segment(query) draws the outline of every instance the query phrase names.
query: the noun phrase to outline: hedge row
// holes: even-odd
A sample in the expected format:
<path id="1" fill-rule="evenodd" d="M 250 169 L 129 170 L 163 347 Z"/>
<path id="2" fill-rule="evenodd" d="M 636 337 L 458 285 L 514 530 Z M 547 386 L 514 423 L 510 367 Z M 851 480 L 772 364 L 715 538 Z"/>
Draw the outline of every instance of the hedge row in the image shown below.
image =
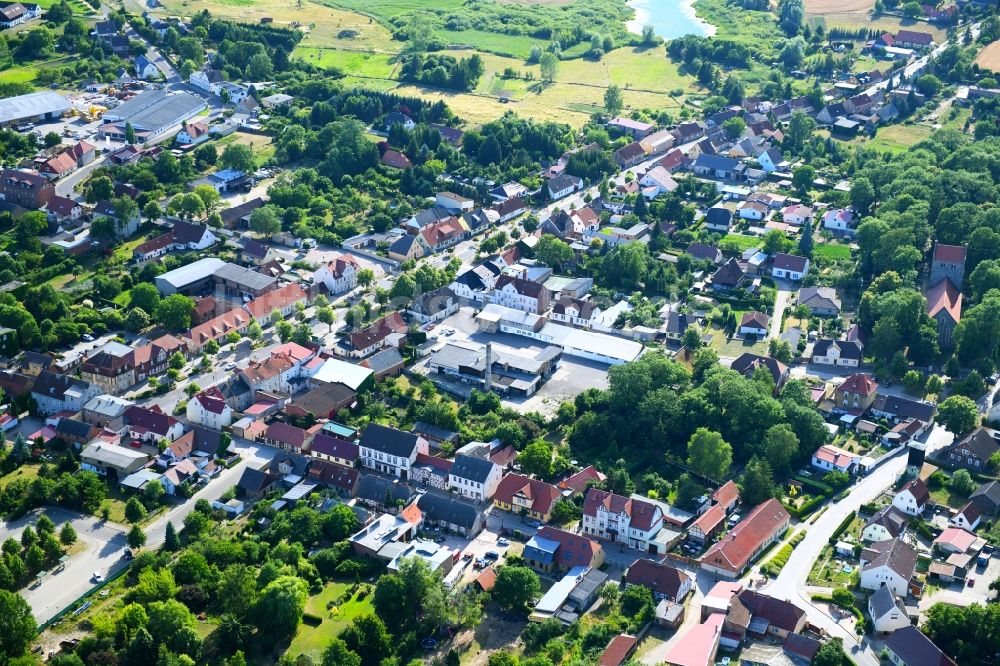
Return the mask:
<path id="1" fill-rule="evenodd" d="M 804 485 L 813 487 L 825 493 L 831 493 L 835 490 L 829 485 L 811 478 L 800 475 L 797 475 L 792 478 Z"/>
<path id="2" fill-rule="evenodd" d="M 805 537 L 805 532 L 799 532 L 786 544 L 782 547 L 776 555 L 767 562 L 761 566 L 761 571 L 770 576 L 776 576 L 784 567 L 791 555 L 796 545 L 802 541 Z"/>
<path id="3" fill-rule="evenodd" d="M 798 507 L 791 506 L 786 504 L 784 505 L 787 511 L 796 518 L 801 519 L 808 516 L 824 502 L 827 500 L 827 496 L 823 495 L 819 495 L 808 500 Z"/>
<path id="4" fill-rule="evenodd" d="M 831 545 L 836 543 L 841 535 L 846 531 L 857 515 L 855 511 L 849 514 L 835 530 L 830 537 L 829 542 Z"/>

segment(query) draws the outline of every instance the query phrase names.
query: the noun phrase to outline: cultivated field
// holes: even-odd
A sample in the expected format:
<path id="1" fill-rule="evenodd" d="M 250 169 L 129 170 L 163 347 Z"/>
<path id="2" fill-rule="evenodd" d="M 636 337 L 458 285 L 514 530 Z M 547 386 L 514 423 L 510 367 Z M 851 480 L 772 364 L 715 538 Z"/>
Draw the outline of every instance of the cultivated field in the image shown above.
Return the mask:
<path id="1" fill-rule="evenodd" d="M 1000 39 L 990 44 L 982 50 L 975 60 L 975 64 L 995 72 L 1000 72 Z"/>
<path id="2" fill-rule="evenodd" d="M 869 13 L 874 6 L 876 0 L 805 0 L 804 4 L 806 13 L 810 15 L 824 15 L 854 13 Z"/>

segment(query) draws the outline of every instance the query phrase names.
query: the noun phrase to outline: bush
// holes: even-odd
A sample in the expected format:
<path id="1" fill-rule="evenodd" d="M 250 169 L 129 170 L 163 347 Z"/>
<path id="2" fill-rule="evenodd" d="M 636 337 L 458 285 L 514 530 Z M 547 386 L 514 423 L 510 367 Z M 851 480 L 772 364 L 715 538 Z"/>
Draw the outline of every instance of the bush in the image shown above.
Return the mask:
<path id="1" fill-rule="evenodd" d="M 784 567 L 791 555 L 796 545 L 802 541 L 805 537 L 805 532 L 800 532 L 793 537 L 788 544 L 785 544 L 773 558 L 760 567 L 761 572 L 771 576 L 776 576 Z"/>
<path id="2" fill-rule="evenodd" d="M 856 512 L 851 512 L 835 530 L 830 537 L 829 542 L 831 545 L 837 542 L 842 534 L 846 531 L 857 515 Z"/>

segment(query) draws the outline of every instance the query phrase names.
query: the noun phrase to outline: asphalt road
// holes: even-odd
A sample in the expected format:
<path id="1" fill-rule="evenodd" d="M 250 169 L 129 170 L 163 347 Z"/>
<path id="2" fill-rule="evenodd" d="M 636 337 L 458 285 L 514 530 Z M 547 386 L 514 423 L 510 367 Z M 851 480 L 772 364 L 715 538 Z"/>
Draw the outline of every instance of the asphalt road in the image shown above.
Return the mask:
<path id="1" fill-rule="evenodd" d="M 776 280 L 776 290 L 774 307 L 770 322 L 770 328 L 768 335 L 768 339 L 778 339 L 781 333 L 783 312 L 788 305 L 792 294 L 792 287 L 787 283 L 780 280 Z"/>
<path id="2" fill-rule="evenodd" d="M 807 535 L 794 549 L 791 556 L 777 577 L 763 588 L 764 593 L 774 598 L 787 600 L 806 611 L 809 622 L 823 629 L 833 637 L 841 637 L 848 653 L 859 666 L 878 666 L 880 661 L 865 637 L 860 644 L 855 634 L 843 626 L 812 603 L 806 590 L 806 580 L 813 564 L 835 530 L 849 514 L 859 509 L 861 505 L 874 499 L 892 484 L 905 467 L 906 463 L 905 447 L 901 447 L 897 455 L 852 487 L 849 494 L 839 502 L 831 503 L 814 523 L 799 527 Z"/>
<path id="3" fill-rule="evenodd" d="M 84 550 L 72 556 L 63 570 L 45 576 L 41 585 L 24 590 L 23 595 L 31 606 L 36 620 L 40 623 L 49 619 L 93 586 L 92 577 L 96 571 L 104 574 L 122 564 L 121 557 L 126 546 L 126 527 L 91 516 L 77 514 L 60 508 L 49 507 L 43 511 L 56 523 L 57 532 L 66 521 L 72 524 L 78 535 L 78 541 L 83 544 Z M 34 525 L 42 512 L 38 511 L 11 523 L 4 523 L 0 529 L 0 541 L 10 537 L 18 538 L 26 525 Z"/>
<path id="4" fill-rule="evenodd" d="M 127 545 L 126 536 L 128 528 L 90 516 L 82 516 L 59 508 L 48 508 L 44 510 L 56 524 L 57 530 L 68 520 L 72 523 L 85 547 L 84 551 L 72 556 L 63 571 L 46 576 L 42 585 L 25 591 L 24 596 L 32 608 L 36 621 L 42 623 L 50 619 L 93 587 L 92 574 L 97 573 L 107 576 L 125 565 L 122 555 Z M 222 472 L 218 477 L 187 501 L 173 508 L 143 528 L 147 536 L 146 549 L 156 549 L 164 542 L 167 522 L 172 522 L 180 530 L 184 519 L 194 508 L 197 500 L 204 499 L 210 502 L 219 498 L 239 481 L 243 471 L 248 466 L 259 468 L 278 453 L 277 449 L 238 439 L 235 441 L 243 459 L 235 466 Z M 0 542 L 10 536 L 18 537 L 25 524 L 34 524 L 38 514 L 29 517 L 0 527 Z"/>

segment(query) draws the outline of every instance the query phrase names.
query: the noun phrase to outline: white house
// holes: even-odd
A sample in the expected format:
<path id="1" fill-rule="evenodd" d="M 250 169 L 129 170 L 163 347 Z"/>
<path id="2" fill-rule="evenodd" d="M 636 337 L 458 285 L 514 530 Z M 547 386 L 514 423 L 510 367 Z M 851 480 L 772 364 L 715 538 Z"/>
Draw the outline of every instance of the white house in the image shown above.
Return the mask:
<path id="1" fill-rule="evenodd" d="M 823 216 L 823 227 L 827 230 L 844 232 L 849 231 L 853 228 L 854 218 L 853 211 L 849 209 L 837 208 L 827 210 Z"/>
<path id="2" fill-rule="evenodd" d="M 860 588 L 874 591 L 886 586 L 893 594 L 905 597 L 908 592 L 909 582 L 912 578 L 916 567 L 917 555 L 915 550 L 903 540 L 898 538 L 872 544 L 862 552 Z"/>
<path id="3" fill-rule="evenodd" d="M 981 515 L 980 511 L 974 503 L 968 501 L 949 521 L 950 525 L 972 532 L 977 528 L 981 521 Z"/>
<path id="4" fill-rule="evenodd" d="M 868 598 L 868 610 L 873 622 L 874 633 L 890 633 L 900 628 L 909 626 L 911 623 L 902 600 L 891 592 L 888 587 L 881 587 Z"/>
<path id="5" fill-rule="evenodd" d="M 868 543 L 879 542 L 899 537 L 905 533 L 908 521 L 907 516 L 891 504 L 880 510 L 867 521 L 862 530 L 862 540 Z"/>
<path id="6" fill-rule="evenodd" d="M 811 359 L 811 363 L 841 367 L 858 368 L 863 357 L 862 345 L 859 341 L 821 339 L 814 342 Z"/>
<path id="7" fill-rule="evenodd" d="M 189 83 L 194 86 L 210 94 L 215 94 L 219 83 L 223 81 L 222 75 L 220 71 L 211 69 L 195 71 L 189 77 Z"/>
<path id="8" fill-rule="evenodd" d="M 741 320 L 739 330 L 740 335 L 747 336 L 754 336 L 759 338 L 763 338 L 767 336 L 770 317 L 762 312 L 752 311 L 744 314 Z"/>
<path id="9" fill-rule="evenodd" d="M 469 212 L 473 210 L 475 206 L 474 200 L 452 192 L 447 191 L 437 192 L 435 199 L 435 204 L 455 213 L 462 212 Z"/>
<path id="10" fill-rule="evenodd" d="M 771 173 L 788 168 L 788 163 L 777 148 L 771 147 L 757 155 L 757 160 L 763 170 L 767 173 Z"/>
<path id="11" fill-rule="evenodd" d="M 640 185 L 646 188 L 643 193 L 650 199 L 654 198 L 662 193 L 671 193 L 677 189 L 679 185 L 672 177 L 668 171 L 662 166 L 654 166 L 645 173 L 640 180 Z"/>
<path id="12" fill-rule="evenodd" d="M 593 321 L 601 314 L 602 310 L 590 301 L 566 297 L 562 297 L 553 304 L 550 316 L 551 320 L 570 324 L 587 328 L 591 327 Z"/>
<path id="13" fill-rule="evenodd" d="M 504 274 L 499 277 L 496 283 L 496 287 L 490 295 L 490 302 L 498 305 L 536 314 L 542 314 L 548 309 L 549 293 L 542 284 Z"/>
<path id="14" fill-rule="evenodd" d="M 148 80 L 160 77 L 160 71 L 145 55 L 140 55 L 135 58 L 136 77 L 140 79 Z"/>
<path id="15" fill-rule="evenodd" d="M 494 495 L 503 475 L 503 468 L 488 459 L 459 453 L 455 458 L 454 463 L 449 471 L 448 482 L 448 487 L 463 496 L 478 502 L 490 501 Z"/>
<path id="16" fill-rule="evenodd" d="M 591 537 L 624 544 L 633 549 L 649 552 L 663 526 L 663 512 L 657 504 L 626 497 L 591 487 L 588 491 L 584 501 L 583 512 L 583 534 Z"/>
<path id="17" fill-rule="evenodd" d="M 365 430 L 359 443 L 359 453 L 363 466 L 406 480 L 411 478 L 411 469 L 419 453 L 428 454 L 429 444 L 427 440 L 415 434 L 376 424 L 369 424 Z"/>
<path id="18" fill-rule="evenodd" d="M 160 411 L 158 407 L 148 408 L 137 406 L 132 406 L 127 409 L 124 415 L 124 420 L 128 430 L 128 434 L 132 439 L 149 442 L 158 442 L 162 440 L 173 441 L 184 434 L 183 424 L 175 418 Z"/>
<path id="19" fill-rule="evenodd" d="M 548 181 L 547 189 L 551 199 L 556 200 L 563 198 L 582 188 L 583 182 L 579 177 L 573 176 L 566 174 L 561 174 Z"/>
<path id="20" fill-rule="evenodd" d="M 777 253 L 774 258 L 771 271 L 772 277 L 797 281 L 802 281 L 808 272 L 810 263 L 808 258 L 784 253 Z"/>
<path id="21" fill-rule="evenodd" d="M 860 456 L 831 445 L 823 445 L 816 450 L 812 456 L 811 465 L 815 468 L 828 472 L 834 471 L 838 471 L 851 474 L 856 470 L 860 460 Z"/>
<path id="22" fill-rule="evenodd" d="M 208 126 L 204 123 L 187 123 L 176 136 L 175 139 L 178 144 L 187 145 L 196 145 L 208 140 L 209 136 Z"/>
<path id="23" fill-rule="evenodd" d="M 213 246 L 218 242 L 218 238 L 207 225 L 203 225 L 181 220 L 176 220 L 172 228 L 172 247 L 176 249 L 203 250 Z"/>
<path id="24" fill-rule="evenodd" d="M 892 505 L 904 513 L 911 516 L 918 516 L 922 514 L 930 498 L 930 494 L 924 482 L 919 479 L 914 479 L 903 486 L 896 494 L 893 499 Z"/>
<path id="25" fill-rule="evenodd" d="M 755 201 L 744 201 L 739 204 L 737 208 L 740 219 L 756 221 L 763 221 L 768 212 L 768 207 L 763 203 Z"/>
<path id="26" fill-rule="evenodd" d="M 186 412 L 187 417 L 190 422 L 202 425 L 215 430 L 220 430 L 231 425 L 233 421 L 233 410 L 227 402 L 219 389 L 213 386 L 206 389 L 194 395 L 187 403 Z"/>
<path id="27" fill-rule="evenodd" d="M 811 221 L 814 215 L 814 211 L 811 207 L 800 204 L 793 204 L 782 209 L 782 215 L 784 222 L 796 226 L 802 226 Z"/>
<path id="28" fill-rule="evenodd" d="M 325 285 L 331 294 L 338 294 L 353 289 L 357 283 L 357 272 L 362 267 L 352 255 L 343 254 L 321 266 L 313 273 L 313 284 L 321 283 Z"/>

